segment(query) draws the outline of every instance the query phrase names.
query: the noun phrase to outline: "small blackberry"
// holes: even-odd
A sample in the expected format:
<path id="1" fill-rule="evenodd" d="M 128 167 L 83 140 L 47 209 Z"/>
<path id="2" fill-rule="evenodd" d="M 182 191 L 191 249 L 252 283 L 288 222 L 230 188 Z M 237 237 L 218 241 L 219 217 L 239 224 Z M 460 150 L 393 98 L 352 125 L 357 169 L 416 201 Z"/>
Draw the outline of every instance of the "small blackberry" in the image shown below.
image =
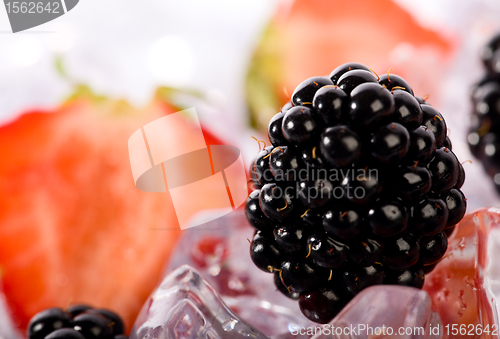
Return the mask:
<path id="1" fill-rule="evenodd" d="M 490 40 L 482 50 L 481 57 L 487 74 L 478 82 L 473 90 L 472 97 L 473 108 L 472 113 L 471 125 L 467 140 L 472 154 L 482 162 L 485 169 L 488 174 L 493 180 L 496 189 L 500 194 L 500 144 L 498 138 L 500 134 L 500 33 Z"/>
<path id="2" fill-rule="evenodd" d="M 366 66 L 354 62 L 337 67 L 328 77 L 313 77 L 302 82 L 293 93 L 291 101 L 270 120 L 268 133 L 272 146 L 263 148 L 250 168 L 254 190 L 248 197 L 245 211 L 250 224 L 257 229 L 249 250 L 256 267 L 273 274 L 276 288 L 289 298 L 298 299 L 300 308 L 306 317 L 320 323 L 327 323 L 359 292 L 369 286 L 379 284 L 396 284 L 421 288 L 424 282 L 424 274 L 429 273 L 446 252 L 448 236 L 465 214 L 466 200 L 460 189 L 465 179 L 465 172 L 452 151 L 451 141 L 446 135 L 446 123 L 440 113 L 422 99 L 413 95 L 413 90 L 403 78 L 390 74 L 379 77 Z"/>
<path id="3" fill-rule="evenodd" d="M 90 306 L 82 304 L 69 306 L 66 310 L 59 308 L 49 308 L 38 313 L 30 320 L 27 331 L 27 335 L 28 339 L 57 339 L 61 338 L 88 339 L 105 339 L 128 338 L 123 335 L 125 328 L 122 320 L 117 314 L 109 310 L 103 309 L 95 309 Z"/>

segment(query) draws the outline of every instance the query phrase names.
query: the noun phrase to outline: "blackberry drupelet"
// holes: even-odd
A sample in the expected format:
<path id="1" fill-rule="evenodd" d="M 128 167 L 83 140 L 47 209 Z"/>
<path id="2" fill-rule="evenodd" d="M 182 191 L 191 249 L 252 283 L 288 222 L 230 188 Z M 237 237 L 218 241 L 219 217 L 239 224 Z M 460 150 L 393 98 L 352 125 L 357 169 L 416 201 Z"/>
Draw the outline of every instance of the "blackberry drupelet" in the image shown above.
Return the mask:
<path id="1" fill-rule="evenodd" d="M 288 297 L 299 300 L 299 306 L 306 317 L 320 323 L 327 323 L 359 292 L 369 286 L 379 284 L 395 284 L 422 288 L 425 274 L 429 273 L 446 252 L 448 235 L 465 214 L 466 200 L 460 188 L 466 178 L 463 168 L 452 151 L 451 141 L 446 135 L 446 124 L 440 112 L 415 95 L 405 79 L 390 73 L 379 78 L 366 66 L 354 62 L 337 67 L 328 77 L 314 77 L 306 80 L 297 87 L 291 100 L 269 123 L 269 136 L 272 146 L 261 151 L 251 166 L 251 173 L 256 189 L 249 195 L 246 205 L 246 215 L 251 225 L 257 230 L 250 247 L 251 258 L 260 269 L 274 274 L 274 282 L 278 290 Z"/>
<path id="2" fill-rule="evenodd" d="M 500 195 L 500 146 L 499 142 L 500 128 L 500 33 L 490 40 L 482 50 L 481 57 L 487 74 L 476 85 L 472 93 L 472 101 L 473 107 L 471 117 L 471 125 L 467 140 L 471 151 L 474 156 L 481 161 L 487 174 L 492 178 L 497 191 Z"/>
<path id="3" fill-rule="evenodd" d="M 122 319 L 115 313 L 106 309 L 95 309 L 90 306 L 82 304 L 69 306 L 66 310 L 59 308 L 50 308 L 37 313 L 30 321 L 27 332 L 28 339 L 103 339 L 126 339 L 127 337 L 123 335 L 125 329 Z"/>

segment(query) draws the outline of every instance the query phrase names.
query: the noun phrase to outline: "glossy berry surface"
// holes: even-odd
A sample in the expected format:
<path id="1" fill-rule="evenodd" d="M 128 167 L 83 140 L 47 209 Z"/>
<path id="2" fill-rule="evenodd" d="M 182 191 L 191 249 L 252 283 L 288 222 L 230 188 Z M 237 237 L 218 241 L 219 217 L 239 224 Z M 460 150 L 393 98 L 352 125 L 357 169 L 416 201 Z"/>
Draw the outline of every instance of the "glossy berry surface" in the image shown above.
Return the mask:
<path id="1" fill-rule="evenodd" d="M 399 271 L 392 271 L 388 273 L 387 278 L 387 283 L 403 286 L 415 287 L 419 289 L 423 287 L 425 281 L 424 270 L 420 268 L 410 268 L 405 270 Z"/>
<path id="2" fill-rule="evenodd" d="M 63 328 L 65 329 L 60 329 L 53 332 L 46 336 L 45 339 L 85 339 L 85 337 L 80 332 L 73 329 L 67 328 Z"/>
<path id="3" fill-rule="evenodd" d="M 361 157 L 361 142 L 359 136 L 347 126 L 342 125 L 328 128 L 321 134 L 320 141 L 320 149 L 326 161 L 336 167 L 342 167 L 351 164 Z"/>
<path id="4" fill-rule="evenodd" d="M 70 305 L 65 311 L 60 308 L 51 308 L 40 312 L 33 317 L 30 322 L 27 333 L 28 339 L 42 338 L 47 339 L 92 339 L 101 338 L 106 339 L 117 338 L 128 339 L 123 335 L 125 327 L 123 322 L 119 315 L 110 310 L 104 309 L 95 309 L 91 306 L 83 304 Z"/>
<path id="5" fill-rule="evenodd" d="M 410 137 L 407 129 L 399 123 L 391 123 L 380 128 L 373 136 L 371 140 L 372 155 L 376 159 L 383 163 L 396 162 L 401 160 L 408 152 L 410 143 Z"/>
<path id="6" fill-rule="evenodd" d="M 377 79 L 375 75 L 371 71 L 367 70 L 359 69 L 351 70 L 345 73 L 339 78 L 337 82 L 337 86 L 347 94 L 350 95 L 353 90 L 359 85 L 370 82 L 373 83 L 377 83 Z"/>
<path id="7" fill-rule="evenodd" d="M 78 314 L 73 320 L 73 328 L 83 334 L 84 338 L 90 338 L 94 339 L 101 338 L 106 338 L 112 335 L 112 321 L 99 314 L 86 313 Z"/>
<path id="8" fill-rule="evenodd" d="M 342 265 L 347 257 L 348 247 L 339 241 L 319 232 L 317 232 L 307 238 L 307 243 L 310 249 L 310 253 L 308 253 L 314 263 L 319 266 L 331 269 L 336 268 Z"/>
<path id="9" fill-rule="evenodd" d="M 258 268 L 265 272 L 269 272 L 273 269 L 279 268 L 281 264 L 282 256 L 281 250 L 275 241 L 271 234 L 267 236 L 262 231 L 257 231 L 251 243 L 250 250 L 250 255 L 253 262 Z"/>
<path id="10" fill-rule="evenodd" d="M 485 171 L 492 178 L 492 183 L 500 195 L 500 154 L 498 150 L 500 135 L 500 33 L 491 38 L 483 48 L 480 54 L 484 67 L 485 73 L 472 90 L 471 96 L 472 106 L 470 130 L 467 140 L 472 154 L 480 161 L 481 161 Z M 462 183 L 460 179 L 455 188 L 460 188 Z"/>
<path id="11" fill-rule="evenodd" d="M 247 199 L 245 206 L 245 212 L 247 219 L 252 226 L 260 230 L 271 230 L 272 232 L 273 227 L 272 223 L 262 211 L 260 207 L 259 198 L 260 190 L 256 190 L 251 192 Z"/>
<path id="12" fill-rule="evenodd" d="M 270 141 L 273 146 L 277 146 L 284 145 L 288 144 L 288 143 L 283 135 L 282 128 L 283 119 L 285 115 L 284 113 L 280 112 L 278 112 L 271 120 L 269 123 L 268 130 L 268 136 Z"/>
<path id="13" fill-rule="evenodd" d="M 283 280 L 286 286 L 292 291 L 301 293 L 314 290 L 326 276 L 326 270 L 304 259 L 291 259 L 283 262 L 281 266 Z"/>
<path id="14" fill-rule="evenodd" d="M 312 115 L 312 111 L 307 107 L 297 106 L 288 110 L 283 118 L 282 125 L 282 129 L 283 135 L 287 141 L 293 144 L 296 144 L 310 140 L 315 134 L 317 130 L 317 124 Z"/>
<path id="15" fill-rule="evenodd" d="M 279 186 L 275 184 L 266 184 L 261 188 L 259 195 L 259 202 L 261 209 L 266 216 L 271 219 L 279 222 L 283 220 L 286 216 L 290 215 L 293 210 L 292 202 L 285 193 L 284 189 Z"/>
<path id="16" fill-rule="evenodd" d="M 312 103 L 314 96 L 319 89 L 325 86 L 332 85 L 334 84 L 329 78 L 323 77 L 312 77 L 302 82 L 294 91 L 292 95 L 292 103 L 296 106 L 312 106 Z"/>
<path id="17" fill-rule="evenodd" d="M 301 295 L 299 302 L 299 306 L 303 314 L 312 321 L 319 323 L 327 323 L 346 305 L 350 298 L 346 293 L 338 288 L 330 287 L 324 287 L 312 292 Z"/>
<path id="18" fill-rule="evenodd" d="M 408 223 L 408 210 L 404 203 L 396 200 L 381 200 L 370 209 L 368 213 L 368 220 L 373 234 L 382 237 L 393 237 L 406 231 Z"/>
<path id="19" fill-rule="evenodd" d="M 320 122 L 328 126 L 332 126 L 341 121 L 346 110 L 347 96 L 341 89 L 336 86 L 326 86 L 317 91 L 313 99 L 313 106 Z"/>
<path id="20" fill-rule="evenodd" d="M 379 83 L 395 94 L 398 92 L 394 92 L 398 90 L 400 91 L 404 91 L 408 93 L 413 97 L 414 92 L 413 91 L 410 85 L 401 77 L 395 74 L 384 74 L 380 76 Z M 395 88 L 395 87 L 399 87 L 400 88 Z"/>
<path id="21" fill-rule="evenodd" d="M 406 269 L 412 266 L 417 263 L 419 256 L 420 247 L 419 243 L 415 237 L 411 235 L 407 235 L 397 239 L 384 245 L 383 252 L 383 260 L 387 267 L 397 270 L 401 270 Z"/>
<path id="22" fill-rule="evenodd" d="M 352 90 L 351 95 L 349 117 L 352 124 L 356 124 L 366 126 L 381 120 L 393 113 L 395 108 L 395 103 L 393 95 L 387 89 L 376 83 L 363 83 Z"/>
<path id="23" fill-rule="evenodd" d="M 443 233 L 438 233 L 437 235 L 430 237 L 423 238 L 421 242 L 420 255 L 420 262 L 424 265 L 429 265 L 437 263 L 441 259 L 445 253 L 447 249 L 448 243 L 447 236 Z"/>
<path id="24" fill-rule="evenodd" d="M 395 74 L 378 76 L 366 66 L 358 63 L 347 63 L 334 69 L 328 77 L 316 77 L 305 80 L 295 90 L 289 102 L 269 122 L 268 134 L 272 145 L 259 152 L 251 167 L 251 177 L 257 182 L 247 200 L 245 211 L 250 224 L 257 230 L 250 247 L 250 256 L 257 267 L 274 275 L 276 289 L 289 298 L 297 299 L 302 312 L 309 320 L 327 324 L 357 294 L 369 286 L 380 284 L 394 284 L 421 288 L 427 275 L 443 256 L 447 246 L 447 239 L 466 212 L 466 199 L 460 189 L 465 180 L 465 170 L 454 154 L 443 115 L 420 97 L 415 96 L 409 82 Z M 483 136 L 481 130 L 470 130 L 478 135 L 477 150 L 482 153 L 490 166 L 500 166 L 500 161 L 496 162 L 494 149 L 500 149 L 495 135 Z M 475 99 L 486 109 L 493 110 L 494 87 L 486 91 L 476 90 Z M 495 114 L 482 114 L 493 122 Z M 258 176 L 267 170 L 272 177 Z"/>
<path id="25" fill-rule="evenodd" d="M 342 75 L 343 75 L 347 72 L 353 70 L 361 70 L 370 71 L 368 67 L 362 64 L 358 63 L 350 62 L 352 63 L 347 63 L 339 66 L 333 70 L 330 74 L 330 78 L 334 85 L 338 85 L 338 81 Z"/>
<path id="26" fill-rule="evenodd" d="M 71 319 L 66 312 L 59 308 L 50 308 L 36 314 L 29 322 L 27 332 L 28 338 L 33 339 L 42 339 L 49 334 L 58 329 L 69 327 Z"/>

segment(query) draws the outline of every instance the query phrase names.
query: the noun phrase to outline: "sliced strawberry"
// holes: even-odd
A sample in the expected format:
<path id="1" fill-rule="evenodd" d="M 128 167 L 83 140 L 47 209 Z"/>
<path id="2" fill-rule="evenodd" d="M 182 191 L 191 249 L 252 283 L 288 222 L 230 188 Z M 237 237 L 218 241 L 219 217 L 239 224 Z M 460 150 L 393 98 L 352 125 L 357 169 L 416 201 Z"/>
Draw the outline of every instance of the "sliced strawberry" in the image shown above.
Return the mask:
<path id="1" fill-rule="evenodd" d="M 157 283 L 172 246 L 181 233 L 169 194 L 142 192 L 135 187 L 128 156 L 128 139 L 133 132 L 150 122 L 175 110 L 157 98 L 145 108 L 136 109 L 123 101 L 86 99 L 71 100 L 53 112 L 32 111 L 22 116 L 16 121 L 0 128 L 0 151 L 2 159 L 0 165 L 0 270 L 6 296 L 20 327 L 25 328 L 28 321 L 36 312 L 48 307 L 65 307 L 70 303 L 81 302 L 114 310 L 121 315 L 129 329 L 146 298 Z M 191 130 L 178 130 L 178 143 L 189 143 Z M 219 144 L 217 140 L 205 133 L 207 144 Z"/>
<path id="2" fill-rule="evenodd" d="M 255 52 L 247 77 L 247 97 L 254 124 L 264 129 L 271 118 L 290 97 L 295 87 L 305 79 L 315 76 L 328 75 L 335 67 L 348 62 L 357 62 L 367 65 L 379 73 L 384 73 L 393 67 L 392 73 L 402 76 L 411 83 L 416 94 L 437 93 L 434 89 L 452 49 L 452 43 L 435 32 L 420 26 L 410 14 L 391 0 L 374 1 L 370 0 L 341 1 L 321 0 L 295 0 L 289 9 L 289 2 L 278 8 L 277 13 L 268 26 Z"/>

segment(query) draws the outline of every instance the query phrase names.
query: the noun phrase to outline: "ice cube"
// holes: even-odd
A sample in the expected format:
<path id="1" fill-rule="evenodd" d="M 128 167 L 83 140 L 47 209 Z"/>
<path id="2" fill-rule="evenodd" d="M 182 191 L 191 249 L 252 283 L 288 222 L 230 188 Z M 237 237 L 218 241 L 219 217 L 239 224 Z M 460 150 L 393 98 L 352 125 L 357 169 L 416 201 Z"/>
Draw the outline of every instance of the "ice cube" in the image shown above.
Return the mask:
<path id="1" fill-rule="evenodd" d="M 316 333 L 311 339 L 329 339 L 338 338 L 361 339 L 386 338 L 438 339 L 442 338 L 443 330 L 439 316 L 431 310 L 431 300 L 427 293 L 412 287 L 396 286 L 379 286 L 368 287 L 358 294 L 329 324 L 316 328 Z M 295 331 L 300 333 L 304 329 Z"/>
<path id="2" fill-rule="evenodd" d="M 9 310 L 4 296 L 2 292 L 1 285 L 0 288 L 0 339 L 18 339 L 22 338 L 21 334 L 17 330 L 13 324 L 11 319 L 11 315 Z"/>
<path id="3" fill-rule="evenodd" d="M 303 316 L 296 301 L 289 299 L 276 290 L 273 280 L 273 274 L 263 272 L 256 267 L 251 260 L 249 252 L 250 246 L 249 242 L 252 238 L 255 230 L 249 225 L 243 212 L 238 210 L 223 217 L 193 228 L 184 230 L 173 252 L 167 271 L 168 273 L 182 265 L 188 265 L 194 267 L 210 284 L 218 292 L 225 303 L 241 318 L 271 338 L 298 338 L 290 335 L 293 326 L 313 326 L 313 323 Z M 209 211 L 198 214 L 196 223 L 200 223 L 200 219 L 212 220 Z"/>
<path id="4" fill-rule="evenodd" d="M 134 325 L 130 338 L 135 339 L 232 339 L 244 338 L 266 339 L 267 337 L 251 327 L 234 315 L 219 297 L 212 287 L 191 267 L 184 265 L 170 273 L 153 293 L 143 307 Z"/>
<path id="5" fill-rule="evenodd" d="M 470 334 L 478 337 L 488 334 L 498 338 L 500 289 L 500 262 L 498 258 L 500 254 L 500 209 L 483 209 L 467 215 L 458 225 L 450 238 L 447 252 L 442 260 L 426 278 L 424 288 L 429 294 L 436 310 L 440 314 L 446 332 L 450 338 L 470 338 Z M 464 328 L 462 332 L 455 332 L 451 327 Z"/>

